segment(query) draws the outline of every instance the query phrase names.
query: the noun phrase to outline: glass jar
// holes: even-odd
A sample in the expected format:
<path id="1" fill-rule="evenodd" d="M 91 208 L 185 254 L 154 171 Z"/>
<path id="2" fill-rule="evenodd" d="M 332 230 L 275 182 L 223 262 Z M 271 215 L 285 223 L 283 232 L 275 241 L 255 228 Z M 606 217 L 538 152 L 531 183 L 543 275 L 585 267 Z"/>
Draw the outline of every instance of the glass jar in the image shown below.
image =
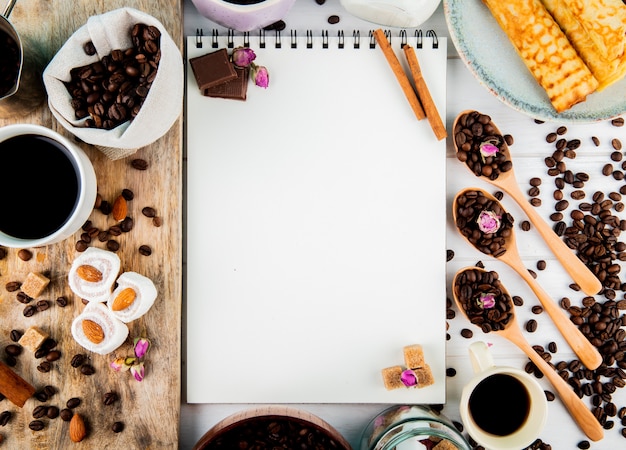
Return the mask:
<path id="1" fill-rule="evenodd" d="M 400 449 L 404 450 L 441 448 L 446 449 L 472 450 L 472 448 L 462 435 L 454 426 L 449 419 L 440 413 L 430 408 L 417 405 L 408 406 L 399 405 L 388 408 L 372 419 L 363 432 L 360 442 L 360 450 L 387 450 Z M 448 445 L 444 445 L 441 441 L 447 442 Z"/>

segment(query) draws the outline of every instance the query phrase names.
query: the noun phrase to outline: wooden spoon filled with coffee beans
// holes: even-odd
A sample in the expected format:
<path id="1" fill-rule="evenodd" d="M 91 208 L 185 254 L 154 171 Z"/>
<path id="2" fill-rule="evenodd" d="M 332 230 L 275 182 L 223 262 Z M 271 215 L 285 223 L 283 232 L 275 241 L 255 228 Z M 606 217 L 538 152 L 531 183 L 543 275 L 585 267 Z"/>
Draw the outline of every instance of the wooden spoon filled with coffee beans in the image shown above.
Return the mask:
<path id="1" fill-rule="evenodd" d="M 602 357 L 598 351 L 571 320 L 567 317 L 563 309 L 550 297 L 529 272 L 522 261 L 517 247 L 513 225 L 514 219 L 504 208 L 496 198 L 482 189 L 476 188 L 468 188 L 458 192 L 453 201 L 452 209 L 454 223 L 460 233 L 470 244 L 483 253 L 492 256 L 505 263 L 518 273 L 534 292 L 541 304 L 569 345 L 586 367 L 592 370 L 597 368 L 602 362 Z"/>
<path id="2" fill-rule="evenodd" d="M 598 279 L 564 242 L 541 217 L 527 200 L 521 190 L 515 176 L 507 141 L 493 122 L 489 116 L 472 110 L 468 110 L 460 113 L 455 120 L 453 126 L 454 143 L 457 159 L 465 164 L 475 175 L 501 189 L 513 198 L 519 205 L 533 224 L 548 246 L 577 285 L 588 295 L 596 295 L 602 288 L 602 284 Z"/>
<path id="3" fill-rule="evenodd" d="M 459 309 L 471 323 L 479 327 L 485 332 L 493 332 L 502 336 L 520 348 L 541 371 L 554 387 L 564 405 L 580 428 L 588 438 L 594 441 L 602 440 L 604 434 L 602 426 L 593 414 L 568 384 L 532 347 L 524 337 L 515 316 L 512 298 L 499 279 L 499 275 L 493 271 L 489 271 L 476 267 L 469 267 L 460 270 L 455 276 L 452 283 L 454 301 Z"/>

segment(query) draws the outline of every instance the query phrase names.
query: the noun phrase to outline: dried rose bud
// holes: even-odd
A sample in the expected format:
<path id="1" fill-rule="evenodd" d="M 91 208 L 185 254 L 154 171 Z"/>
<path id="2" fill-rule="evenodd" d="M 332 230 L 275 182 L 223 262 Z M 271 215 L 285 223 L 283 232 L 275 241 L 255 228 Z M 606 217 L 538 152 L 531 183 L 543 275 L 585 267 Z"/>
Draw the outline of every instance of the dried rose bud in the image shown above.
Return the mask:
<path id="1" fill-rule="evenodd" d="M 145 370 L 143 362 L 138 363 L 138 364 L 131 366 L 130 371 L 134 378 L 138 381 L 143 381 L 143 380 L 145 376 Z"/>
<path id="2" fill-rule="evenodd" d="M 500 222 L 501 216 L 496 215 L 493 211 L 482 211 L 479 216 L 477 220 L 478 227 L 483 233 L 490 234 L 496 233 L 499 229 L 501 224 Z"/>
<path id="3" fill-rule="evenodd" d="M 141 337 L 143 338 L 136 338 L 134 341 L 134 352 L 136 357 L 140 359 L 143 358 L 146 354 L 150 346 L 150 341 L 146 338 Z"/>
<path id="4" fill-rule="evenodd" d="M 269 87 L 269 74 L 267 68 L 264 66 L 258 66 L 252 62 L 251 67 L 251 76 L 255 84 L 260 87 L 265 88 Z"/>
<path id="5" fill-rule="evenodd" d="M 246 67 L 250 65 L 256 58 L 255 52 L 249 48 L 239 47 L 234 49 L 231 57 L 233 64 L 239 67 Z"/>
<path id="6" fill-rule="evenodd" d="M 410 369 L 406 369 L 401 373 L 401 377 L 400 377 L 403 384 L 408 387 L 412 387 L 417 385 L 417 378 L 414 371 Z"/>

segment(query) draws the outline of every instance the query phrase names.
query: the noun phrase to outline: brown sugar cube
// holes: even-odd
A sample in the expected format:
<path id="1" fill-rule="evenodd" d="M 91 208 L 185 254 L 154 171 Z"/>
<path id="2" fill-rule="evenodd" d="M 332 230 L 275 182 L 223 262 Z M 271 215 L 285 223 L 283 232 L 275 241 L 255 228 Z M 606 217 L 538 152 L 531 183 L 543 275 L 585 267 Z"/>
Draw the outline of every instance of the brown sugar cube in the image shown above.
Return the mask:
<path id="1" fill-rule="evenodd" d="M 21 346 L 28 349 L 32 352 L 36 352 L 47 338 L 49 337 L 47 333 L 44 332 L 37 327 L 31 325 L 25 332 L 18 342 Z"/>
<path id="2" fill-rule="evenodd" d="M 39 296 L 44 290 L 48 285 L 50 281 L 47 277 L 39 273 L 30 272 L 24 281 L 21 286 L 21 290 L 31 298 L 35 298 Z"/>
<path id="3" fill-rule="evenodd" d="M 389 367 L 382 370 L 382 373 L 384 385 L 387 390 L 392 390 L 406 387 L 401 380 L 401 375 L 404 369 L 400 366 L 392 366 L 394 367 Z"/>
<path id="4" fill-rule="evenodd" d="M 424 366 L 420 368 L 414 369 L 414 372 L 417 378 L 417 388 L 421 388 L 432 385 L 435 381 L 430 367 L 428 364 L 424 364 Z"/>
<path id="5" fill-rule="evenodd" d="M 458 450 L 458 449 L 455 445 L 450 442 L 446 440 L 440 440 L 438 444 L 434 446 L 432 450 Z"/>
<path id="6" fill-rule="evenodd" d="M 405 365 L 407 368 L 414 369 L 423 367 L 425 365 L 424 358 L 423 349 L 420 344 L 413 344 L 415 345 L 404 346 L 404 353 Z"/>

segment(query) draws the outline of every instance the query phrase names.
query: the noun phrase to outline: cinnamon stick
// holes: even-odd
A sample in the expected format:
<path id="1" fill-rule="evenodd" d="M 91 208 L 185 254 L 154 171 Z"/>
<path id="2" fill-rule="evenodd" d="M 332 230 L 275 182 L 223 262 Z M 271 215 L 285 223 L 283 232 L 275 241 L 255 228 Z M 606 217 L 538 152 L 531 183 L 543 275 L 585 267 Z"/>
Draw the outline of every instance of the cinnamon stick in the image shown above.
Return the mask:
<path id="1" fill-rule="evenodd" d="M 0 362 L 0 392 L 8 399 L 17 406 L 23 407 L 27 399 L 31 397 L 35 392 L 35 388 L 23 379 L 4 363 Z"/>
<path id="2" fill-rule="evenodd" d="M 414 90 L 399 61 L 388 41 L 382 29 L 376 29 L 373 34 L 387 61 L 398 81 L 414 113 L 418 120 L 425 118 L 425 113 Z"/>
<path id="3" fill-rule="evenodd" d="M 447 137 L 446 129 L 428 88 L 422 75 L 419 63 L 414 49 L 409 45 L 404 45 L 403 50 L 409 66 L 417 92 L 424 108 L 426 116 L 437 139 L 441 140 Z"/>

